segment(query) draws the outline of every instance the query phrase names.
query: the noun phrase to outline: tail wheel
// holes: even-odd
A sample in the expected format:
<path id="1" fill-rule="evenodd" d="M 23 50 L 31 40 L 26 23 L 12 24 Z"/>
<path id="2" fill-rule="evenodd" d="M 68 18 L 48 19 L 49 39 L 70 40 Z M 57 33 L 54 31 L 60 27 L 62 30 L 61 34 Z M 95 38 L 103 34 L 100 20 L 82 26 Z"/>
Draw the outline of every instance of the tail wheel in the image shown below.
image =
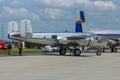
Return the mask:
<path id="1" fill-rule="evenodd" d="M 97 49 L 96 54 L 97 56 L 101 56 L 102 52 L 102 49 Z"/>
<path id="2" fill-rule="evenodd" d="M 79 49 L 75 49 L 74 52 L 74 56 L 80 56 L 81 54 L 81 50 Z"/>
<path id="3" fill-rule="evenodd" d="M 60 49 L 59 52 L 60 55 L 65 55 L 66 53 L 66 49 Z"/>

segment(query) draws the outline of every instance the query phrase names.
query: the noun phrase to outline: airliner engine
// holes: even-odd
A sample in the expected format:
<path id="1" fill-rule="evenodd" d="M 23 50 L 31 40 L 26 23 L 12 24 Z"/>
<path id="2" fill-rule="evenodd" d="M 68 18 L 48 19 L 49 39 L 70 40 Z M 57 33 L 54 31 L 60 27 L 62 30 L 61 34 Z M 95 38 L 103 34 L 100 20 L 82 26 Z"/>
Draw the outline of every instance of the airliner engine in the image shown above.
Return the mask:
<path id="1" fill-rule="evenodd" d="M 17 22 L 13 21 L 12 21 L 8 23 L 8 34 L 11 33 L 18 33 L 19 32 L 18 27 L 18 26 Z"/>
<path id="2" fill-rule="evenodd" d="M 22 37 L 31 37 L 32 35 L 32 26 L 30 20 L 26 19 L 25 19 L 21 21 L 20 26 L 20 33 Z"/>

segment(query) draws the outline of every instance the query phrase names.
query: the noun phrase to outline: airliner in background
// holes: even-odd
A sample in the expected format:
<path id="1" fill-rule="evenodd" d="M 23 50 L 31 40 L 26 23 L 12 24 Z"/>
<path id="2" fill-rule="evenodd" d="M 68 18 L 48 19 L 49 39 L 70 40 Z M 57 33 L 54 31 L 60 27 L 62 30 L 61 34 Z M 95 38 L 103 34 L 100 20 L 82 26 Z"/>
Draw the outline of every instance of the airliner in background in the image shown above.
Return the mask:
<path id="1" fill-rule="evenodd" d="M 64 33 L 33 33 L 32 30 L 32 26 L 30 20 L 28 20 L 26 19 L 21 21 L 20 30 L 19 32 L 15 31 L 16 29 L 15 30 L 12 23 L 11 25 L 13 26 L 7 26 L 10 28 L 8 32 L 9 32 L 8 34 L 8 38 L 11 39 L 22 41 L 33 43 L 41 44 L 46 45 L 55 45 L 60 47 L 59 52 L 60 55 L 64 55 L 66 54 L 66 50 L 69 49 L 71 50 L 72 49 L 75 56 L 79 56 L 81 53 L 81 47 L 90 46 L 88 47 L 96 46 L 100 46 L 95 50 L 97 50 L 96 53 L 99 57 L 100 56 L 102 51 L 101 46 L 105 46 L 106 44 L 106 42 L 101 42 L 97 40 L 96 39 L 96 35 L 92 33 L 83 32 L 82 24 L 85 24 L 85 20 L 84 13 L 83 11 L 80 11 L 80 19 L 76 21 L 75 30 L 75 32 L 73 33 L 66 32 Z M 14 28 L 14 32 L 13 30 Z"/>

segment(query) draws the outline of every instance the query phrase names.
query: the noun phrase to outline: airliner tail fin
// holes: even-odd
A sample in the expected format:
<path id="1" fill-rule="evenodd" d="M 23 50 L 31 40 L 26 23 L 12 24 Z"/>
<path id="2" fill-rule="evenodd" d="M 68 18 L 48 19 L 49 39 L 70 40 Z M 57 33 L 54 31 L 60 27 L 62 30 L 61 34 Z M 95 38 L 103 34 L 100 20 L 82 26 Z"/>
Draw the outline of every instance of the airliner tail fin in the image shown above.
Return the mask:
<path id="1" fill-rule="evenodd" d="M 83 24 L 85 24 L 85 19 L 84 12 L 82 11 L 80 11 L 80 19 L 76 21 L 75 30 L 75 32 L 86 32 L 84 31 L 87 29 L 83 28 Z"/>
<path id="2" fill-rule="evenodd" d="M 83 22 L 85 22 L 85 18 L 84 13 L 83 11 L 80 11 L 80 20 Z"/>

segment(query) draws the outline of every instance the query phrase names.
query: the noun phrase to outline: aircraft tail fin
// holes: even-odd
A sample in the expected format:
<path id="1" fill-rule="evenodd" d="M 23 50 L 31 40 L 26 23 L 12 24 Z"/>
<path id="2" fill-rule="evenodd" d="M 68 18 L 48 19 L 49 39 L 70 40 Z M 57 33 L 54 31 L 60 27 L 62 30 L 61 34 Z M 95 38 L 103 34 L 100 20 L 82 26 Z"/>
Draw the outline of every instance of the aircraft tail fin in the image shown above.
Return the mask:
<path id="1" fill-rule="evenodd" d="M 8 23 L 8 36 L 9 40 L 13 35 L 15 36 L 19 34 L 19 31 L 17 22 L 13 21 L 12 21 Z"/>
<path id="2" fill-rule="evenodd" d="M 32 26 L 30 20 L 25 19 L 21 21 L 20 26 L 20 32 L 19 30 L 17 22 L 13 21 L 9 22 L 8 25 L 8 38 L 10 38 L 10 39 L 14 37 L 29 37 L 27 38 L 32 37 Z"/>
<path id="3" fill-rule="evenodd" d="M 85 20 L 84 11 L 80 11 L 80 20 L 79 18 L 76 22 L 75 28 L 75 32 L 86 32 L 84 31 L 87 29 L 83 28 L 83 24 L 85 24 Z"/>
<path id="4" fill-rule="evenodd" d="M 20 33 L 22 37 L 31 37 L 32 35 L 32 28 L 31 21 L 27 19 L 25 19 L 21 21 L 20 26 Z"/>
<path id="5" fill-rule="evenodd" d="M 85 18 L 84 13 L 83 11 L 80 11 L 80 20 L 82 20 L 82 22 L 85 22 Z"/>
<path id="6" fill-rule="evenodd" d="M 19 32 L 18 27 L 18 26 L 17 22 L 13 21 L 12 21 L 8 23 L 8 34 L 11 33 L 18 33 Z"/>

